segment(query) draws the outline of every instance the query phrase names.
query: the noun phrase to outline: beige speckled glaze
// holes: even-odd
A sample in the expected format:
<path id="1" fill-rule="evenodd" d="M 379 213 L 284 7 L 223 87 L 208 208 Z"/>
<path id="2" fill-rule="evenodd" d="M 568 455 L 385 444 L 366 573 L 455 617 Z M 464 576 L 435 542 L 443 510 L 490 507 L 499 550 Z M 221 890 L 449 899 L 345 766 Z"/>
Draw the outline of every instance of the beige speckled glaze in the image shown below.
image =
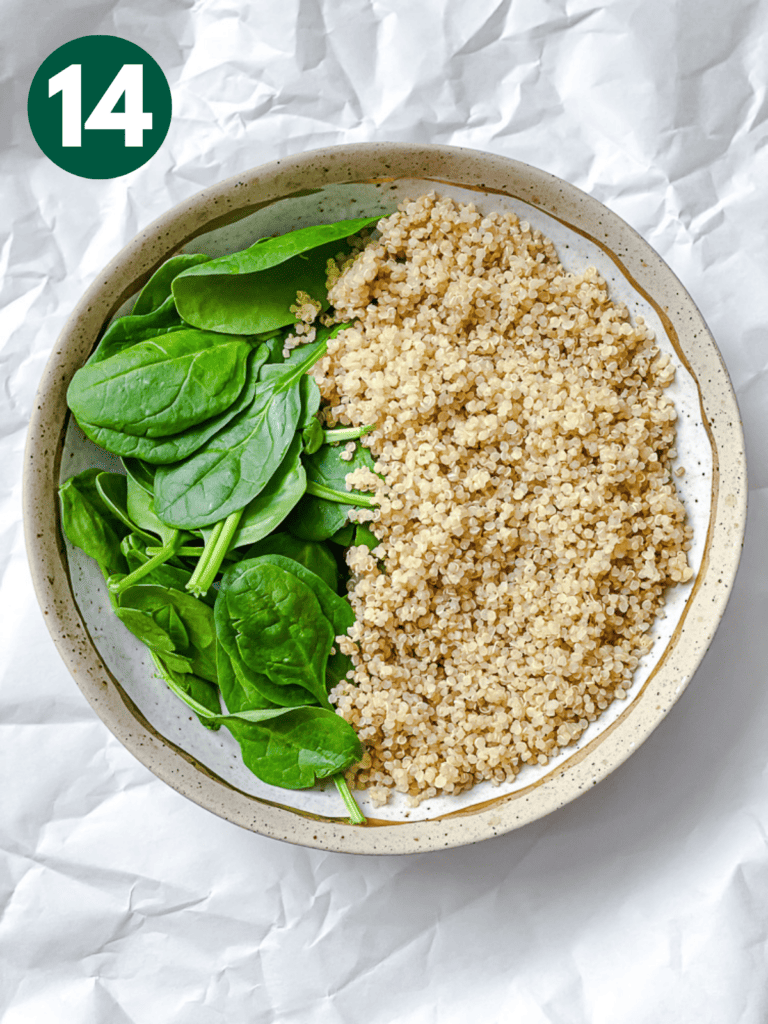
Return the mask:
<path id="1" fill-rule="evenodd" d="M 501 157 L 450 147 L 382 143 L 354 145 L 315 151 L 260 167 L 200 192 L 166 214 L 133 239 L 100 274 L 78 304 L 56 344 L 41 381 L 30 426 L 25 457 L 24 516 L 28 554 L 37 595 L 49 629 L 65 663 L 91 705 L 115 736 L 145 765 L 176 790 L 224 818 L 262 834 L 311 847 L 353 853 L 413 853 L 475 842 L 531 822 L 571 801 L 622 763 L 659 723 L 695 673 L 721 618 L 736 574 L 746 518 L 746 473 L 743 437 L 735 398 L 722 358 L 693 301 L 659 256 L 621 219 L 578 189 L 533 167 Z M 449 182 L 521 199 L 604 247 L 638 291 L 651 299 L 699 387 L 702 417 L 711 441 L 714 471 L 706 550 L 688 601 L 657 668 L 614 722 L 576 753 L 523 789 L 426 821 L 374 821 L 364 828 L 297 810 L 285 804 L 248 795 L 218 777 L 154 729 L 107 668 L 92 641 L 73 596 L 56 495 L 67 414 L 65 395 L 71 376 L 89 355 L 103 326 L 163 261 L 198 235 L 286 197 L 336 183 L 383 181 L 404 178 L 423 179 L 427 188 Z"/>

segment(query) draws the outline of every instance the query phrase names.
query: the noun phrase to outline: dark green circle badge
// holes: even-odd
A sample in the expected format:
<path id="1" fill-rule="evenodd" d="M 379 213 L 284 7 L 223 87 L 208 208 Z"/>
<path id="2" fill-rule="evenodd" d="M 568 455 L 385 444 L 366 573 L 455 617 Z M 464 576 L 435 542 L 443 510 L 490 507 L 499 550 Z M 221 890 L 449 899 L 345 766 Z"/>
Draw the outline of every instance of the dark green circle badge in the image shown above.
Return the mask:
<path id="1" fill-rule="evenodd" d="M 172 109 L 170 88 L 162 69 L 146 51 L 129 41 L 111 35 L 90 35 L 75 39 L 59 47 L 44 60 L 35 74 L 28 94 L 28 119 L 35 139 L 45 154 L 61 168 L 82 177 L 104 179 L 123 175 L 141 166 L 155 154 L 165 138 L 170 124 Z"/>

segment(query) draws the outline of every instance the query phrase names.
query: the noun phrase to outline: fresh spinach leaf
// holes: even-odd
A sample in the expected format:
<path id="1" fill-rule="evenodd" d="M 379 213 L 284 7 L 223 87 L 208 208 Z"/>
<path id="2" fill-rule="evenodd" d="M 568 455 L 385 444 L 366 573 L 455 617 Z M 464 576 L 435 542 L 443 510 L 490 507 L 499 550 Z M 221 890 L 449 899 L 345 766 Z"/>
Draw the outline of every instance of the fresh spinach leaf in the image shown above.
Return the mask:
<path id="1" fill-rule="evenodd" d="M 271 556 L 239 563 L 224 574 L 214 609 L 217 636 L 233 660 L 236 672 L 238 659 L 253 672 L 266 676 L 274 687 L 265 696 L 277 703 L 296 703 L 283 700 L 279 691 L 285 686 L 302 687 L 320 704 L 327 704 L 325 671 L 334 636 L 333 629 L 312 588 L 292 573 L 267 561 Z"/>
<path id="2" fill-rule="evenodd" d="M 255 334 L 273 330 L 296 321 L 289 307 L 295 303 L 298 289 L 304 291 L 327 308 L 326 263 L 338 253 L 340 241 L 377 222 L 378 217 L 357 219 L 300 229 L 274 238 L 260 240 L 249 248 L 187 270 L 174 279 L 172 289 L 179 313 L 188 322 L 200 328 L 235 334 Z"/>
<path id="3" fill-rule="evenodd" d="M 152 275 L 141 291 L 132 309 L 132 315 L 147 314 L 156 309 L 172 298 L 171 291 L 172 280 L 180 273 L 202 263 L 209 262 L 211 258 L 203 254 L 194 253 L 192 254 L 178 254 L 165 261 Z"/>
<path id="4" fill-rule="evenodd" d="M 261 492 L 246 505 L 236 531 L 230 545 L 230 550 L 252 544 L 269 534 L 277 528 L 304 494 L 306 483 L 306 475 L 301 459 L 301 442 L 299 436 L 295 435 L 280 465 Z M 202 532 L 206 539 L 210 531 L 206 528 Z"/>
<path id="5" fill-rule="evenodd" d="M 222 339 L 221 335 L 189 328 L 165 334 L 151 340 L 139 343 L 100 362 L 84 366 L 75 373 L 67 393 L 68 404 L 78 421 L 140 436 L 161 437 L 180 432 L 224 411 L 237 399 L 245 384 L 247 358 L 251 351 L 251 344 L 244 338 Z"/>
<path id="6" fill-rule="evenodd" d="M 247 710 L 281 707 L 265 697 L 259 688 L 251 682 L 249 673 L 242 678 L 235 672 L 232 658 L 219 639 L 216 651 L 216 656 L 218 683 L 226 707 L 231 714 Z M 296 689 L 300 689 L 299 700 L 302 701 L 306 693 L 301 687 Z"/>
<path id="7" fill-rule="evenodd" d="M 275 553 L 262 553 L 254 559 L 250 558 L 232 567 L 227 574 L 227 586 L 234 592 L 241 590 L 243 585 L 240 575 L 250 573 L 253 567 L 272 565 L 292 575 L 311 590 L 318 602 L 321 611 L 330 624 L 335 642 L 335 637 L 346 634 L 354 622 L 354 615 L 347 599 L 338 595 L 329 583 L 302 562 L 283 554 Z M 337 684 L 353 667 L 351 659 L 340 651 L 331 649 L 328 656 L 325 681 L 326 690 Z M 250 681 L 273 699 L 277 699 L 263 683 L 250 676 Z M 223 624 L 217 619 L 217 628 L 221 637 Z M 253 671 L 256 663 L 252 658 L 248 663 Z M 239 674 L 239 666 L 235 658 L 234 670 Z M 297 695 L 293 693 L 292 700 L 297 701 Z"/>
<path id="8" fill-rule="evenodd" d="M 250 247 L 232 254 L 225 255 L 200 266 L 186 271 L 174 281 L 176 285 L 188 285 L 190 281 L 230 275 L 242 276 L 263 271 L 321 246 L 351 237 L 365 228 L 375 224 L 384 214 L 373 217 L 350 219 L 328 224 L 313 225 L 275 236 L 260 239 Z"/>
<path id="9" fill-rule="evenodd" d="M 181 671 L 190 671 L 190 660 L 185 656 L 177 654 L 174 642 L 166 627 L 155 620 L 152 615 L 143 610 L 130 607 L 117 607 L 115 611 L 118 618 L 138 639 L 153 651 L 160 652 Z"/>
<path id="10" fill-rule="evenodd" d="M 333 540 L 373 544 L 371 531 L 346 522 L 349 507 L 373 505 L 371 496 L 346 491 L 345 478 L 359 460 L 373 468 L 367 450 L 348 463 L 333 444 L 359 437 L 370 428 L 324 428 L 317 416 L 321 401 L 318 383 L 306 371 L 326 353 L 328 336 L 348 325 L 318 329 L 316 343 L 302 345 L 282 356 L 299 289 L 326 304 L 326 260 L 344 247 L 346 237 L 377 218 L 309 228 L 260 243 L 221 261 L 185 254 L 163 263 L 143 289 L 130 316 L 114 321 L 69 389 L 73 412 L 88 436 L 124 458 L 128 478 L 95 470 L 61 486 L 63 519 L 67 535 L 100 562 L 117 616 L 147 645 L 167 686 L 211 729 L 225 723 L 241 745 L 246 765 L 268 783 L 299 789 L 331 774 L 355 822 L 363 821 L 341 773 L 363 754 L 354 730 L 330 708 L 326 692 L 351 669 L 351 660 L 334 649 L 335 637 L 347 633 L 354 620 L 349 602 L 337 594 L 338 574 L 346 570 L 341 549 L 303 541 L 285 530 L 303 501 L 322 520 L 334 515 Z M 194 598 L 212 584 L 224 558 L 235 562 L 225 573 L 217 595 Z M 186 302 L 204 318 L 190 326 L 182 306 Z M 206 545 L 190 544 L 182 529 L 205 535 Z M 180 556 L 195 557 L 203 551 L 194 573 L 187 571 Z M 241 559 L 232 548 L 247 545 L 257 557 Z"/>
<path id="11" fill-rule="evenodd" d="M 235 645 L 233 654 L 228 650 L 231 666 L 238 684 L 246 695 L 248 707 L 282 706 L 287 707 L 297 707 L 317 703 L 307 689 L 299 685 L 276 682 L 267 675 L 254 668 L 240 657 Z M 236 634 L 225 631 L 220 637 L 222 645 L 231 644 Z"/>
<path id="12" fill-rule="evenodd" d="M 106 505 L 97 488 L 96 481 L 102 471 L 98 469 L 89 469 L 69 479 L 60 487 L 59 492 L 62 509 L 62 527 L 72 544 L 82 549 L 86 555 L 95 559 L 106 579 L 114 573 L 124 573 L 127 565 L 119 544 L 128 531 L 123 521 Z"/>
<path id="13" fill-rule="evenodd" d="M 164 546 L 175 536 L 178 531 L 162 522 L 155 513 L 153 505 L 153 496 L 139 484 L 135 480 L 131 475 L 126 480 L 126 506 L 128 514 L 132 522 L 143 531 L 158 536 Z"/>
<path id="14" fill-rule="evenodd" d="M 126 471 L 126 474 L 130 477 L 140 486 L 147 490 L 150 494 L 154 494 L 154 483 L 155 467 L 139 458 L 135 457 L 123 457 L 121 461 Z"/>
<path id="15" fill-rule="evenodd" d="M 217 695 L 215 704 L 205 702 L 208 697 L 207 691 L 197 692 L 187 683 L 190 679 L 195 683 L 205 684 L 205 680 L 200 680 L 188 674 L 181 674 L 171 670 L 155 652 L 150 653 L 162 677 L 173 692 L 198 715 L 202 722 L 210 728 L 218 728 L 221 723 L 230 720 L 263 723 L 285 714 L 294 709 L 277 707 L 259 708 L 248 708 L 236 713 L 222 714 Z"/>
<path id="16" fill-rule="evenodd" d="M 125 478 L 125 492 L 120 485 L 115 484 L 113 498 L 117 500 L 125 499 L 125 520 L 131 529 L 141 532 L 151 542 L 155 539 L 152 534 L 159 538 L 160 546 L 144 564 L 120 579 L 113 577 L 107 582 L 112 595 L 118 595 L 142 580 L 152 571 L 174 557 L 187 540 L 192 539 L 189 535 L 165 524 L 156 516 L 153 506 L 153 495 L 130 475 Z M 97 486 L 101 485 L 101 478 L 97 478 Z"/>
<path id="17" fill-rule="evenodd" d="M 301 379 L 301 388 L 302 410 L 297 429 L 302 430 L 319 421 L 315 418 L 321 403 L 321 394 L 316 380 L 309 374 L 305 374 Z"/>
<path id="18" fill-rule="evenodd" d="M 379 546 L 381 542 L 365 524 L 358 524 L 355 530 L 353 542 L 355 546 L 365 545 L 372 550 Z"/>
<path id="19" fill-rule="evenodd" d="M 242 558 L 246 560 L 269 554 L 282 555 L 299 563 L 318 576 L 335 592 L 338 584 L 338 571 L 335 557 L 325 544 L 311 541 L 303 541 L 286 532 L 271 533 L 251 546 Z"/>
<path id="20" fill-rule="evenodd" d="M 214 684 L 190 672 L 179 672 L 157 652 L 150 650 L 150 654 L 162 677 L 174 694 L 184 701 L 196 714 L 202 725 L 214 732 L 220 728 L 221 705 L 218 689 Z"/>
<path id="21" fill-rule="evenodd" d="M 328 539 L 333 543 L 345 547 L 349 547 L 353 542 L 356 528 L 356 524 L 351 522 L 346 522 L 340 529 Z"/>
<path id="22" fill-rule="evenodd" d="M 345 635 L 354 623 L 354 614 L 347 599 L 341 596 L 314 572 L 301 563 L 279 554 L 263 555 L 261 561 L 273 564 L 295 575 L 312 590 L 320 605 L 322 611 L 330 623 L 335 637 Z M 339 682 L 354 668 L 350 657 L 337 649 L 329 655 L 326 667 L 326 686 L 328 690 Z"/>
<path id="23" fill-rule="evenodd" d="M 241 412 L 250 405 L 254 396 L 260 368 L 268 356 L 267 347 L 262 345 L 250 357 L 244 386 L 238 398 L 223 412 L 179 433 L 160 438 L 141 437 L 83 422 L 79 424 L 86 436 L 105 449 L 124 458 L 136 458 L 153 465 L 166 465 L 183 460 L 200 448 Z"/>
<path id="24" fill-rule="evenodd" d="M 313 454 L 305 456 L 304 461 L 307 474 L 307 493 L 325 500 L 369 508 L 376 507 L 372 494 L 346 489 L 346 476 L 358 468 L 366 468 L 374 472 L 374 462 L 368 450 L 358 443 L 350 460 L 344 460 L 345 447 L 326 445 Z"/>
<path id="25" fill-rule="evenodd" d="M 295 708 L 265 724 L 247 723 L 234 718 L 223 722 L 240 744 L 244 763 L 258 778 L 269 784 L 290 789 L 310 788 L 317 780 L 329 777 L 347 769 L 363 757 L 363 748 L 353 728 L 342 718 L 329 709 L 312 707 Z"/>
<path id="26" fill-rule="evenodd" d="M 373 460 L 368 449 L 358 444 L 350 462 L 340 458 L 345 448 L 324 445 L 312 454 L 305 453 L 303 459 L 307 475 L 307 492 L 285 521 L 286 528 L 295 536 L 303 540 L 323 541 L 331 538 L 344 528 L 347 523 L 349 513 L 358 503 L 373 504 L 371 495 L 346 491 L 346 476 L 355 469 L 362 467 L 374 469 Z M 332 497 L 319 497 L 317 491 Z"/>
<path id="27" fill-rule="evenodd" d="M 337 503 L 318 498 L 312 495 L 305 494 L 285 520 L 285 527 L 295 536 L 300 539 L 319 542 L 329 539 L 340 532 L 348 522 L 348 513 L 356 506 Z"/>
<path id="28" fill-rule="evenodd" d="M 264 695 L 263 689 L 269 690 L 272 685 L 267 677 L 262 674 L 249 671 L 238 658 L 231 658 L 224 646 L 219 642 L 217 648 L 217 668 L 220 690 L 229 713 L 238 714 L 269 711 L 285 712 L 291 708 L 307 706 L 308 694 L 304 688 L 295 686 L 281 687 L 279 695 L 282 703 L 276 703 Z M 258 717 L 251 714 L 251 720 L 258 721 Z"/>
<path id="29" fill-rule="evenodd" d="M 293 438 L 301 410 L 299 378 L 325 353 L 327 342 L 323 341 L 307 347 L 302 363 L 284 369 L 283 373 L 258 383 L 252 404 L 188 459 L 170 466 L 159 466 L 155 478 L 155 509 L 160 518 L 170 524 L 191 529 L 210 525 L 245 507 L 266 485 L 282 461 Z"/>
<path id="30" fill-rule="evenodd" d="M 324 615 L 330 622 L 335 635 L 345 634 L 354 622 L 354 615 L 347 599 L 337 594 L 327 581 L 302 562 L 288 556 L 276 553 L 262 555 L 258 560 L 261 564 L 274 565 L 295 576 L 312 590 Z M 234 567 L 231 577 L 233 581 L 238 569 Z"/>
<path id="31" fill-rule="evenodd" d="M 283 363 L 285 359 L 283 352 L 285 341 L 286 332 L 283 328 L 278 330 L 258 335 L 258 338 L 266 345 L 268 352 L 268 357 L 267 362 L 271 365 Z"/>
<path id="32" fill-rule="evenodd" d="M 205 603 L 184 592 L 157 585 L 143 582 L 127 589 L 119 596 L 117 613 L 130 630 L 137 617 L 126 613 L 140 613 L 148 618 L 170 643 L 140 637 L 147 645 L 164 653 L 173 653 L 188 661 L 189 671 L 213 683 L 217 683 L 216 662 L 216 633 L 213 610 Z"/>
<path id="33" fill-rule="evenodd" d="M 132 346 L 186 326 L 178 315 L 173 299 L 170 297 L 156 309 L 144 315 L 129 315 L 117 318 L 108 327 L 85 365 L 92 365 L 102 361 Z"/>
<path id="34" fill-rule="evenodd" d="M 324 432 L 320 422 L 317 418 L 312 418 L 302 431 L 302 440 L 304 451 L 309 455 L 314 454 L 325 442 Z"/>
<path id="35" fill-rule="evenodd" d="M 141 534 L 145 542 L 152 543 L 155 539 L 150 532 L 146 532 L 141 523 L 132 518 L 128 508 L 128 478 L 121 474 L 102 472 L 96 478 L 96 487 L 102 500 L 112 513 L 130 530 Z"/>

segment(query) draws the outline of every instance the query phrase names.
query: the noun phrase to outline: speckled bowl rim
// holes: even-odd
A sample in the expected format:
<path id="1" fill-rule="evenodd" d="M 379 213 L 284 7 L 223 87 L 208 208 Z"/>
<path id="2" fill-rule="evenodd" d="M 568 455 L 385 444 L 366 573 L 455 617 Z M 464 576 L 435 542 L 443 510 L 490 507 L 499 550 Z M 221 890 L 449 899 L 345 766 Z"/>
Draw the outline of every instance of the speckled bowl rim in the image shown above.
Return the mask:
<path id="1" fill-rule="evenodd" d="M 85 697 L 108 728 L 141 763 L 180 793 L 223 818 L 265 836 L 330 851 L 367 854 L 397 854 L 440 849 L 476 842 L 534 821 L 575 799 L 620 765 L 658 725 L 693 676 L 720 622 L 736 575 L 745 528 L 747 491 L 744 441 L 736 399 L 722 357 L 694 302 L 657 253 L 617 215 L 573 186 L 537 168 L 503 157 L 461 148 L 381 142 L 332 147 L 282 159 L 234 176 L 185 200 L 139 233 L 100 273 L 75 308 L 52 351 L 38 390 L 26 444 L 23 491 L 25 537 L 33 581 L 43 615 L 59 652 Z M 437 819 L 414 822 L 380 822 L 363 827 L 312 815 L 241 792 L 217 777 L 153 729 L 105 666 L 88 633 L 73 596 L 56 496 L 67 411 L 65 396 L 71 376 L 89 354 L 103 325 L 129 296 L 135 293 L 164 259 L 195 236 L 281 198 L 331 184 L 395 179 L 405 177 L 448 182 L 516 197 L 567 223 L 606 249 L 639 290 L 652 297 L 700 389 L 703 418 L 711 439 L 714 463 L 713 505 L 704 559 L 683 616 L 661 662 L 630 706 L 607 730 L 556 769 L 528 788 Z"/>

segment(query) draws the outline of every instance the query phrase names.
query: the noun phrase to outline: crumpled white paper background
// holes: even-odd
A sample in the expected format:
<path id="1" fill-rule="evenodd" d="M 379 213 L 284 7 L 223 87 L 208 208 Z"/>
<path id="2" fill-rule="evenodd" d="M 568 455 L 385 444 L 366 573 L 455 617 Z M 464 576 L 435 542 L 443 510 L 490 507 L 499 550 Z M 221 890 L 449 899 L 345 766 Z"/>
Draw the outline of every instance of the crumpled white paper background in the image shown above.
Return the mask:
<path id="1" fill-rule="evenodd" d="M 763 3 L 668 0 L 420 0 L 117 0 L 0 0 L 0 147 L 0 384 L 0 577 L 1 871 L 0 1018 L 3 1024 L 240 1024 L 460 1024 L 481 1019 L 485 1024 L 765 1024 L 768 1015 L 768 594 L 765 536 L 768 532 L 768 100 L 768 7 Z M 642 748 L 595 790 L 538 823 L 475 847 L 401 858 L 359 858 L 290 847 L 238 829 L 181 798 L 134 760 L 97 719 L 56 655 L 28 579 L 20 512 L 22 451 L 37 381 L 71 307 L 103 266 L 139 228 L 203 186 L 287 153 L 360 140 L 428 141 L 476 147 L 534 163 L 593 194 L 633 225 L 666 259 L 696 300 L 716 337 L 734 382 L 748 436 L 750 513 L 744 557 L 730 605 L 704 663 L 678 704 Z M 174 96 L 174 118 L 165 144 L 143 169 L 111 181 L 78 179 L 57 168 L 38 150 L 26 122 L 26 91 L 39 64 L 57 45 L 89 32 L 120 35 L 146 48 L 166 71 Z"/>

